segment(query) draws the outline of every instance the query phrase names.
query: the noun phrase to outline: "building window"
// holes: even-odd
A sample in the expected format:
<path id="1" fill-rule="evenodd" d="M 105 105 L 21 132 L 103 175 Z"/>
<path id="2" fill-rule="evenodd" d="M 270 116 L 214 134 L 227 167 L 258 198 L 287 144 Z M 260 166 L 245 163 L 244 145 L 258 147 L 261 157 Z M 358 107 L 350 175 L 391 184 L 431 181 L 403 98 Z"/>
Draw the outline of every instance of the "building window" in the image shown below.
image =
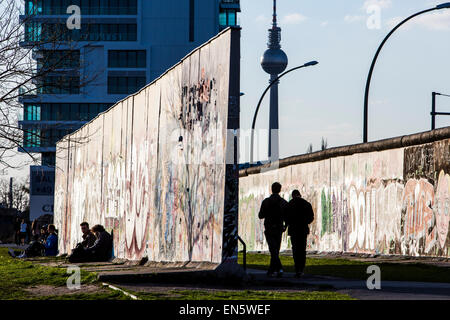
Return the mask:
<path id="1" fill-rule="evenodd" d="M 39 104 L 26 104 L 24 107 L 24 115 L 23 120 L 26 121 L 40 121 L 41 119 L 41 109 Z"/>
<path id="2" fill-rule="evenodd" d="M 231 26 L 235 26 L 236 24 L 236 13 L 233 11 L 229 11 L 228 14 L 228 25 Z"/>
<path id="3" fill-rule="evenodd" d="M 219 17 L 219 22 L 220 26 L 226 26 L 227 24 L 227 13 L 225 12 L 220 12 Z"/>
<path id="4" fill-rule="evenodd" d="M 41 94 L 80 94 L 80 77 L 78 76 L 69 77 L 65 76 L 47 75 L 45 77 L 38 86 L 38 92 Z"/>
<path id="5" fill-rule="evenodd" d="M 35 128 L 29 128 L 23 130 L 23 136 L 24 140 L 23 145 L 25 147 L 39 147 L 41 144 L 41 133 L 39 129 Z"/>
<path id="6" fill-rule="evenodd" d="M 76 29 L 70 30 L 63 24 L 54 24 L 44 23 L 30 22 L 25 24 L 25 41 L 30 42 L 49 41 L 47 42 L 58 41 L 137 41 L 137 24 L 81 24 L 81 30 Z"/>
<path id="7" fill-rule="evenodd" d="M 237 25 L 237 15 L 236 10 L 232 9 L 222 9 L 220 13 L 219 14 L 219 24 L 222 29 L 229 26 L 233 26 Z"/>
<path id="8" fill-rule="evenodd" d="M 146 50 L 109 50 L 108 55 L 108 68 L 146 68 Z"/>
<path id="9" fill-rule="evenodd" d="M 54 153 L 42 153 L 42 158 L 41 156 L 42 161 L 42 165 L 45 166 L 55 166 L 56 162 L 56 154 Z"/>
<path id="10" fill-rule="evenodd" d="M 24 121 L 89 121 L 100 113 L 105 111 L 112 106 L 112 104 L 104 103 L 52 103 L 30 104 L 26 103 L 24 106 Z"/>
<path id="11" fill-rule="evenodd" d="M 28 15 L 63 15 L 67 14 L 67 8 L 71 5 L 76 5 L 80 7 L 83 15 L 137 15 L 137 0 L 25 0 L 25 13 Z"/>
<path id="12" fill-rule="evenodd" d="M 38 69 L 44 68 L 45 69 L 55 69 L 80 68 L 80 50 L 44 50 L 40 52 L 40 57 L 37 59 Z"/>
<path id="13" fill-rule="evenodd" d="M 113 105 L 109 103 L 91 103 L 87 104 L 79 103 L 72 104 L 68 103 L 53 103 L 49 104 L 24 104 L 24 120 L 31 121 L 88 121 L 110 108 Z M 59 128 L 63 125 L 58 123 L 58 128 L 43 128 L 42 125 L 33 124 L 23 128 L 23 147 L 55 147 L 56 142 L 68 134 L 79 128 L 81 125 L 70 126 L 72 128 Z"/>
<path id="14" fill-rule="evenodd" d="M 145 86 L 146 81 L 146 77 L 122 77 L 108 76 L 108 94 L 129 94 L 137 92 L 140 89 Z"/>

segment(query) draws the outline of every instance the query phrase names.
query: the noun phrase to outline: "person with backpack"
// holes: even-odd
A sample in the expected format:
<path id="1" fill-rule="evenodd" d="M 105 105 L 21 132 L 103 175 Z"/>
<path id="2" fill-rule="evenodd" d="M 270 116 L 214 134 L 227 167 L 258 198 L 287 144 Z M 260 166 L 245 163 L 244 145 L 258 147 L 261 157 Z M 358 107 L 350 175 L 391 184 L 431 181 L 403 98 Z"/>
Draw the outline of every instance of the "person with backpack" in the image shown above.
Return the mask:
<path id="1" fill-rule="evenodd" d="M 292 193 L 292 199 L 288 204 L 285 215 L 286 226 L 288 229 L 288 234 L 291 238 L 292 250 L 295 265 L 296 277 L 300 277 L 304 275 L 304 270 L 306 262 L 306 253 L 307 237 L 310 232 L 309 228 L 309 224 L 313 222 L 314 218 L 314 213 L 311 204 L 303 198 L 298 190 L 294 190 Z"/>
<path id="2" fill-rule="evenodd" d="M 271 256 L 269 269 L 267 275 L 272 278 L 276 271 L 278 277 L 282 277 L 283 273 L 282 265 L 279 257 L 279 253 L 281 245 L 282 235 L 285 230 L 284 221 L 284 212 L 288 202 L 279 195 L 282 187 L 280 183 L 276 182 L 272 184 L 272 195 L 264 200 L 263 201 L 258 215 L 259 219 L 264 219 L 264 226 L 265 230 L 264 232 Z"/>

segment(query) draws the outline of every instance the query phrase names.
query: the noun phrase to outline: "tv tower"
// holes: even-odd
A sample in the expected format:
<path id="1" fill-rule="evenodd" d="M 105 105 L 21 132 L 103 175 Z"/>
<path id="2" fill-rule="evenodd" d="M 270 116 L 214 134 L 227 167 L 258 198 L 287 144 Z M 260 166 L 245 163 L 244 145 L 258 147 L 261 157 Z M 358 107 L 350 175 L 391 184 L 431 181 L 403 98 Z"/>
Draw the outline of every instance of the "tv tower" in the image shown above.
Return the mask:
<path id="1" fill-rule="evenodd" d="M 277 26 L 276 0 L 274 0 L 273 11 L 273 17 L 272 28 L 268 30 L 269 34 L 268 48 L 264 53 L 261 59 L 261 65 L 264 71 L 270 74 L 270 83 L 277 79 L 278 75 L 284 71 L 288 64 L 288 58 L 285 52 L 281 48 L 280 42 L 281 40 L 281 29 Z M 275 161 L 279 160 L 279 133 L 278 88 L 279 80 L 271 87 L 270 94 L 270 109 L 269 132 L 269 138 L 268 153 L 269 161 Z"/>

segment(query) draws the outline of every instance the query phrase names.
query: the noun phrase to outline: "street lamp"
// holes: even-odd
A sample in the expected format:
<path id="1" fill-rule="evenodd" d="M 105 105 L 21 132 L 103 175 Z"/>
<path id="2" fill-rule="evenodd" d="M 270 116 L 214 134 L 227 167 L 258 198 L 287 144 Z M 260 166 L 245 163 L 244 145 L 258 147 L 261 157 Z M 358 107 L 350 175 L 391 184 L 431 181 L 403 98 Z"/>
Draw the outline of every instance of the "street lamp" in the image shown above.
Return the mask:
<path id="1" fill-rule="evenodd" d="M 364 112 L 363 135 L 363 142 L 366 143 L 368 142 L 368 104 L 370 85 L 373 72 L 376 62 L 380 52 L 384 45 L 394 32 L 401 26 L 408 21 L 422 14 L 437 10 L 446 9 L 450 8 L 450 2 L 448 2 L 436 6 L 436 7 L 421 11 L 407 18 L 398 24 L 384 39 L 377 50 L 372 62 L 369 72 L 366 84 L 365 92 L 364 105 Z"/>
<path id="2" fill-rule="evenodd" d="M 253 154 L 254 138 L 254 134 L 256 122 L 257 115 L 261 104 L 266 94 L 272 86 L 278 82 L 280 78 L 281 78 L 291 72 L 302 68 L 316 65 L 319 63 L 316 61 L 312 61 L 305 63 L 306 64 L 291 69 L 283 73 L 272 81 L 263 93 L 259 101 L 256 109 L 254 115 L 252 124 L 251 135 L 250 165 L 254 164 L 253 163 Z"/>

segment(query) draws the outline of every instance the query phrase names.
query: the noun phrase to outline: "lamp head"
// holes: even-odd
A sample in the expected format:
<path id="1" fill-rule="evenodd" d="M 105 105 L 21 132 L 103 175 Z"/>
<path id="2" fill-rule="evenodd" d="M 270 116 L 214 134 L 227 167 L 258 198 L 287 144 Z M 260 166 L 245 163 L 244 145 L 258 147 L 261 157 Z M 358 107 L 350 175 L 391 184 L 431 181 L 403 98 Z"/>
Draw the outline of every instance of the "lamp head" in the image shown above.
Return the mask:
<path id="1" fill-rule="evenodd" d="M 450 8 L 450 2 L 448 2 L 446 3 L 440 4 L 435 7 L 438 9 L 443 9 Z"/>
<path id="2" fill-rule="evenodd" d="M 311 61 L 304 64 L 305 67 L 317 65 L 319 63 L 316 61 Z"/>

